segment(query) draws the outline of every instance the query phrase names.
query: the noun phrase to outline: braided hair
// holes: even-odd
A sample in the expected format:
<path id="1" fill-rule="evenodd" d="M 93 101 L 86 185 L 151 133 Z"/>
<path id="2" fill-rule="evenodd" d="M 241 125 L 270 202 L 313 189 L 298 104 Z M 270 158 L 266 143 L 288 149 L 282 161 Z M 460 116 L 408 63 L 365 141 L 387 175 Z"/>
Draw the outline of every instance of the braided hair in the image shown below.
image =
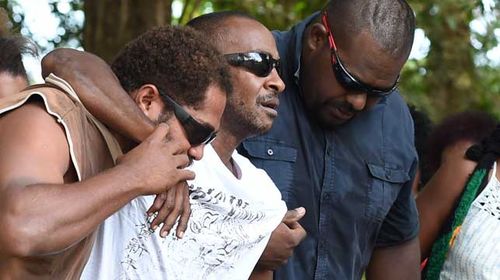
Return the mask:
<path id="1" fill-rule="evenodd" d="M 466 157 L 478 163 L 468 180 L 454 211 L 450 216 L 444 226 L 440 235 L 434 243 L 432 249 L 429 259 L 423 273 L 424 279 L 430 280 L 439 279 L 440 274 L 448 252 L 460 230 L 462 224 L 468 212 L 473 201 L 482 191 L 486 186 L 488 182 L 488 175 L 493 166 L 495 161 L 500 158 L 500 123 L 490 136 L 483 140 L 480 144 L 474 145 L 467 150 Z"/>

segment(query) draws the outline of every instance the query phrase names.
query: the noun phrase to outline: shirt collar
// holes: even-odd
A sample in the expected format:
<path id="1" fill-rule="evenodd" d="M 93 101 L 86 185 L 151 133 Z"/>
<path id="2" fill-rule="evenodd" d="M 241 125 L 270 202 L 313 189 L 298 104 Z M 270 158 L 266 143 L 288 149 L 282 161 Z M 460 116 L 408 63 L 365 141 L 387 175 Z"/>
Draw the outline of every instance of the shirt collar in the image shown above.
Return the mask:
<path id="1" fill-rule="evenodd" d="M 293 77 L 295 84 L 299 85 L 300 74 L 302 49 L 303 44 L 302 43 L 305 30 L 310 23 L 317 17 L 318 17 L 321 12 L 317 11 L 298 24 L 294 27 L 295 37 L 295 51 L 293 59 L 294 60 L 292 65 L 293 69 Z"/>

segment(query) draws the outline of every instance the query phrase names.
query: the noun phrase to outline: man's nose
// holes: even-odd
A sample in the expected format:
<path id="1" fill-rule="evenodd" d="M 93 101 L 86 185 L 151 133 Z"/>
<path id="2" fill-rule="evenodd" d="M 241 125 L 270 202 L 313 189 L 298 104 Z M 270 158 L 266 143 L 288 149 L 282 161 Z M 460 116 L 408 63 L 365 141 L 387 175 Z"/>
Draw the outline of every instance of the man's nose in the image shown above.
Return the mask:
<path id="1" fill-rule="evenodd" d="M 285 89 L 285 85 L 283 81 L 279 75 L 276 68 L 274 68 L 271 72 L 267 78 L 265 85 L 265 88 L 274 90 L 275 92 L 280 93 Z"/>
<path id="2" fill-rule="evenodd" d="M 364 109 L 366 105 L 367 99 L 367 94 L 365 93 L 356 93 L 354 94 L 347 94 L 346 99 L 347 102 L 351 104 L 352 108 L 356 111 L 360 111 Z"/>
<path id="3" fill-rule="evenodd" d="M 205 146 L 204 144 L 193 147 L 193 145 L 188 151 L 188 155 L 195 160 L 200 160 L 203 156 L 203 151 Z"/>

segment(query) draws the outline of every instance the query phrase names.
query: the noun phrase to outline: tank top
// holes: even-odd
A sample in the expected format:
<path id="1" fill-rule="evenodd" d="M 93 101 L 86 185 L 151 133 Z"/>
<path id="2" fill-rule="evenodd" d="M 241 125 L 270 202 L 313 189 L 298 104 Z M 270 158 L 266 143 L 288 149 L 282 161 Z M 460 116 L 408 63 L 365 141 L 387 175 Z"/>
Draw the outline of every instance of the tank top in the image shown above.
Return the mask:
<path id="1" fill-rule="evenodd" d="M 46 111 L 62 126 L 66 136 L 70 152 L 71 162 L 77 174 L 78 181 L 91 177 L 112 166 L 116 159 L 122 152 L 116 140 L 104 125 L 98 121 L 86 110 L 69 84 L 60 78 L 51 74 L 46 80 L 46 84 L 31 86 L 19 93 L 0 99 L 0 115 L 20 107 L 33 99 L 41 100 Z M 84 266 L 90 254 L 95 237 L 95 231 L 71 247 L 59 253 L 48 256 L 34 257 L 27 258 L 22 260 L 23 272 L 34 276 L 39 275 L 48 279 L 79 279 Z"/>

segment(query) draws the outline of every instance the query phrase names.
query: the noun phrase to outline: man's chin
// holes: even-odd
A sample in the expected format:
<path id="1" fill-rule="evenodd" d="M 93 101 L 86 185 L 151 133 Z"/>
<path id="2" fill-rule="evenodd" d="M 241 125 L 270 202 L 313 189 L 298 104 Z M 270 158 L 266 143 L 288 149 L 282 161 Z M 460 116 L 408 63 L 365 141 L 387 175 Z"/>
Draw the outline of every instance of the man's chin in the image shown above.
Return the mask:
<path id="1" fill-rule="evenodd" d="M 316 118 L 318 122 L 321 127 L 328 130 L 332 130 L 349 122 L 354 116 L 348 119 L 344 118 L 338 118 L 330 114 L 321 114 L 321 113 L 316 115 Z"/>

